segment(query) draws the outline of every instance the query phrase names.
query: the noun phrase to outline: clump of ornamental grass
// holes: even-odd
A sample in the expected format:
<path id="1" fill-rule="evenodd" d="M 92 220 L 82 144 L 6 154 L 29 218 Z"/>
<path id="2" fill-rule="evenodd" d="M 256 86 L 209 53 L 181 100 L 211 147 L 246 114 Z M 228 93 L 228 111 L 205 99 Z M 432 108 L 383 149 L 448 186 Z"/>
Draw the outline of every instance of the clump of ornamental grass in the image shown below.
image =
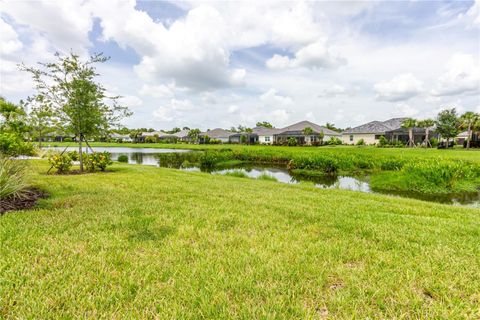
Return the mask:
<path id="1" fill-rule="evenodd" d="M 248 175 L 244 172 L 240 170 L 234 170 L 232 171 L 227 172 L 223 175 L 229 176 L 241 178 L 248 178 Z"/>
<path id="2" fill-rule="evenodd" d="M 26 176 L 26 167 L 23 163 L 19 161 L 6 158 L 0 156 L 0 199 L 2 200 L 14 198 L 24 198 L 26 195 L 26 191 L 29 185 L 28 184 Z"/>
<path id="3" fill-rule="evenodd" d="M 266 173 L 263 173 L 256 178 L 259 180 L 276 181 L 278 181 L 277 178 Z"/>

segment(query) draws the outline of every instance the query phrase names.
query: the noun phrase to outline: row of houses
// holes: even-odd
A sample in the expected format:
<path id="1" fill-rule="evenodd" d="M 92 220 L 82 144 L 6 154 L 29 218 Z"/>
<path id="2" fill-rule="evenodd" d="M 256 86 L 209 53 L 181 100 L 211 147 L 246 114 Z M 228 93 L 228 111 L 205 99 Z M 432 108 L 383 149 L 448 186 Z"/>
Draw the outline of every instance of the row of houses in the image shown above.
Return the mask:
<path id="1" fill-rule="evenodd" d="M 402 123 L 408 118 L 393 118 L 385 121 L 372 121 L 356 127 L 347 129 L 340 133 L 309 121 L 303 121 L 281 128 L 268 128 L 259 126 L 254 128 L 248 132 L 235 132 L 219 128 L 201 132 L 198 136 L 198 143 L 206 143 L 213 141 L 220 143 L 276 144 L 285 144 L 293 139 L 299 145 L 314 145 L 322 141 L 326 142 L 334 138 L 338 139 L 344 144 L 358 144 L 362 139 L 365 144 L 370 145 L 378 144 L 382 136 L 389 141 L 405 143 L 409 142 L 409 130 L 402 127 Z M 141 143 L 149 140 L 162 141 L 178 141 L 191 142 L 192 138 L 189 135 L 189 130 L 184 130 L 172 134 L 159 131 L 141 133 L 137 140 Z M 414 127 L 413 130 L 413 139 L 416 144 L 422 143 L 425 139 L 425 128 Z M 435 127 L 430 127 L 429 138 L 439 138 L 439 136 L 435 131 Z M 123 142 L 131 142 L 131 137 L 125 136 Z M 113 140 L 123 138 L 120 135 L 116 136 L 112 135 Z M 458 138 L 458 143 L 463 143 L 461 134 Z"/>

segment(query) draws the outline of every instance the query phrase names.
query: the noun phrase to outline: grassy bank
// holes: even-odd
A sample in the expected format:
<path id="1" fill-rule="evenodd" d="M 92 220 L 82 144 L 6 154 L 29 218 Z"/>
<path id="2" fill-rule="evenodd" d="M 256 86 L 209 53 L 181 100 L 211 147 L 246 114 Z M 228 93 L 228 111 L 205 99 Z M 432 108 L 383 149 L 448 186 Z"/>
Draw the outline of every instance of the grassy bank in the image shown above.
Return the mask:
<path id="1" fill-rule="evenodd" d="M 205 149 L 205 153 L 168 153 L 159 155 L 161 165 L 169 167 L 179 167 L 183 164 L 211 168 L 230 163 L 252 163 L 274 165 L 284 165 L 294 172 L 311 173 L 313 177 L 319 174 L 334 175 L 351 175 L 368 173 L 373 176 L 373 187 L 377 190 L 414 191 L 423 193 L 442 194 L 465 192 L 474 192 L 480 188 L 480 152 L 476 150 L 465 150 L 461 149 L 445 150 L 414 148 L 386 149 L 382 148 L 342 146 L 330 147 L 299 147 L 253 146 L 234 145 L 144 144 L 141 146 L 162 147 L 177 147 L 190 148 L 198 150 Z M 115 144 L 119 146 L 140 146 L 135 144 Z M 98 146 L 107 146 L 108 144 L 97 143 Z"/>
<path id="2" fill-rule="evenodd" d="M 320 153 L 349 154 L 355 154 L 367 156 L 386 156 L 384 157 L 396 156 L 404 158 L 440 158 L 457 159 L 480 162 L 480 149 L 476 150 L 474 149 L 468 150 L 461 148 L 450 149 L 446 150 L 418 148 L 381 148 L 366 146 L 359 147 L 355 146 L 294 147 L 254 145 L 250 146 L 230 144 L 220 145 L 173 144 L 147 143 L 140 144 L 130 143 L 110 143 L 92 142 L 91 145 L 101 147 L 120 147 L 143 148 L 178 149 L 203 150 L 219 150 L 223 149 L 238 150 L 246 150 L 256 152 L 272 152 L 287 157 L 297 154 L 312 155 Z M 46 143 L 45 145 L 64 147 L 69 146 L 75 147 L 79 145 L 72 143 L 57 143 Z"/>
<path id="3" fill-rule="evenodd" d="M 44 175 L 47 163 L 39 161 L 32 181 L 52 196 L 41 201 L 39 210 L 9 213 L 0 217 L 0 318 L 68 318 L 77 317 L 106 318 L 322 318 L 474 318 L 479 316 L 480 249 L 478 245 L 480 225 L 479 210 L 447 206 L 399 198 L 337 190 L 320 190 L 307 185 L 293 186 L 274 182 L 156 168 L 115 164 L 112 172 L 70 176 Z"/>

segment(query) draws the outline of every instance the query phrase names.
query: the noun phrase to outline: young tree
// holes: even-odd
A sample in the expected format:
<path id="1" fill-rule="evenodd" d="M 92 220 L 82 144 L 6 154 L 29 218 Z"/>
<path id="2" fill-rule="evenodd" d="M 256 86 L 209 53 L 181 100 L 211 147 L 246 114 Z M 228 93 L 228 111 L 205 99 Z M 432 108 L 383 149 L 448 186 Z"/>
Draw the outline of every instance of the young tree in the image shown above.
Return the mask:
<path id="1" fill-rule="evenodd" d="M 107 95 L 104 86 L 94 80 L 99 75 L 96 71 L 95 64 L 106 62 L 109 58 L 100 53 L 92 55 L 87 61 L 82 61 L 79 56 L 73 53 L 66 56 L 55 53 L 56 62 L 40 63 L 40 68 L 29 67 L 22 65 L 21 70 L 31 73 L 34 81 L 37 95 L 43 96 L 45 100 L 53 109 L 66 131 L 75 135 L 78 141 L 80 167 L 80 171 L 83 172 L 82 142 L 89 138 L 107 132 L 109 128 L 118 124 L 120 119 L 131 114 L 126 107 L 120 106 L 117 102 L 118 96 L 111 97 Z"/>
<path id="2" fill-rule="evenodd" d="M 429 131 L 431 127 L 435 124 L 435 121 L 432 119 L 424 119 L 426 120 L 418 121 L 417 125 L 421 128 L 424 128 L 425 130 L 425 139 L 422 144 L 426 147 L 432 147 L 429 138 Z"/>
<path id="3" fill-rule="evenodd" d="M 302 131 L 302 132 L 305 137 L 310 136 L 312 135 L 314 131 L 313 130 L 311 127 L 305 127 Z M 311 140 L 309 137 L 309 142 L 311 145 Z"/>
<path id="4" fill-rule="evenodd" d="M 188 132 L 188 137 L 193 141 L 191 142 L 197 143 L 199 140 L 199 134 L 202 132 L 198 129 L 193 129 Z"/>
<path id="5" fill-rule="evenodd" d="M 319 134 L 320 145 L 323 145 L 324 134 L 323 129 Z"/>
<path id="6" fill-rule="evenodd" d="M 267 128 L 274 128 L 272 124 L 266 121 L 262 121 L 264 122 L 258 122 L 257 121 L 256 126 L 259 126 Z"/>
<path id="7" fill-rule="evenodd" d="M 26 105 L 30 105 L 31 109 L 28 116 L 28 120 L 29 124 L 32 134 L 32 136 L 37 138 L 39 142 L 39 148 L 42 148 L 42 141 L 44 136 L 48 131 L 52 130 L 54 123 L 54 117 L 53 109 L 49 103 L 47 103 L 41 95 L 37 95 L 39 96 L 29 97 L 27 100 Z"/>
<path id="8" fill-rule="evenodd" d="M 415 119 L 409 118 L 405 120 L 401 123 L 402 128 L 406 128 L 408 129 L 409 139 L 407 145 L 409 147 L 415 147 L 415 144 L 413 136 L 413 128 L 417 125 L 417 121 Z"/>
<path id="9" fill-rule="evenodd" d="M 458 134 L 458 120 L 456 111 L 455 107 L 451 109 L 443 110 L 438 115 L 436 121 L 437 131 L 442 137 L 446 139 L 448 149 L 450 139 L 456 137 Z"/>
<path id="10" fill-rule="evenodd" d="M 469 149 L 470 147 L 470 142 L 472 138 L 472 131 L 476 125 L 479 120 L 480 122 L 480 114 L 473 112 L 469 111 L 460 116 L 459 120 L 460 124 L 460 128 L 465 129 L 467 129 L 467 141 L 466 148 Z"/>

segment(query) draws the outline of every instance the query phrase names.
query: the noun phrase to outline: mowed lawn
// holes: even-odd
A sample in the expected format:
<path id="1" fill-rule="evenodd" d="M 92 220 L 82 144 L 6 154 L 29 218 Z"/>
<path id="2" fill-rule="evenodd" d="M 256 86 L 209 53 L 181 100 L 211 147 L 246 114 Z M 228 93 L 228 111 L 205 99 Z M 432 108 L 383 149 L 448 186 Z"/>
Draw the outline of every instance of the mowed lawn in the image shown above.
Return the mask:
<path id="1" fill-rule="evenodd" d="M 8 213 L 0 217 L 0 318 L 149 318 L 168 319 L 277 318 L 281 319 L 304 318 L 320 319 L 363 318 L 465 318 L 478 319 L 480 315 L 480 210 L 449 206 L 406 199 L 340 190 L 319 190 L 310 185 L 295 185 L 142 166 L 114 164 L 111 172 L 69 176 L 45 175 L 47 162 L 34 161 L 34 184 L 50 192 L 50 199 L 42 200 L 37 210 Z"/>

